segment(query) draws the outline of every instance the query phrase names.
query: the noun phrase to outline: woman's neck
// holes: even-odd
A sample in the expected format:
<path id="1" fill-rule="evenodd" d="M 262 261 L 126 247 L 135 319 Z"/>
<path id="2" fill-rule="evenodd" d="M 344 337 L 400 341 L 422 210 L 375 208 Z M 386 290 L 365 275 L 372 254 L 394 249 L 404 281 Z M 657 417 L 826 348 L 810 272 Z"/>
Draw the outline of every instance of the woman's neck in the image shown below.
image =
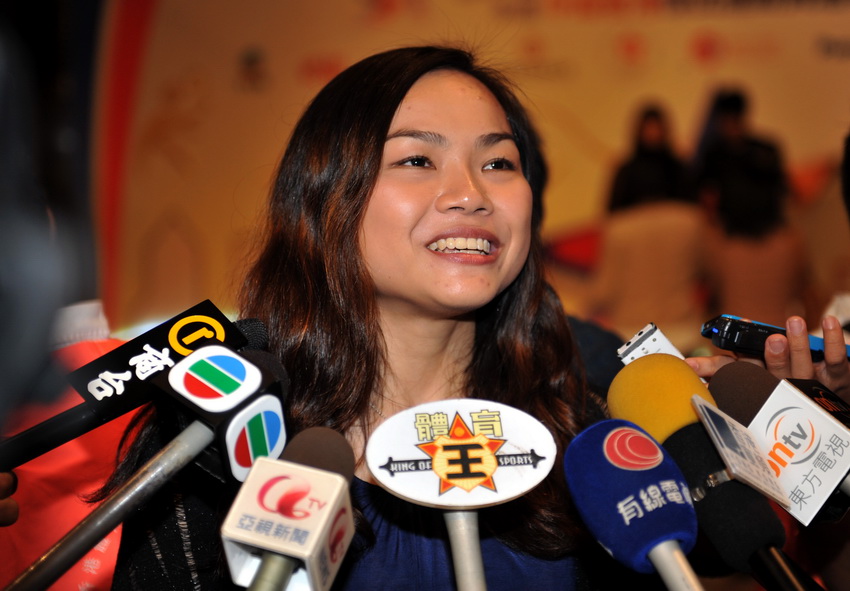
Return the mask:
<path id="1" fill-rule="evenodd" d="M 371 414 L 365 417 L 361 426 L 349 430 L 346 435 L 359 459 L 355 474 L 363 480 L 374 484 L 374 480 L 363 458 L 369 432 L 394 414 L 425 402 L 461 397 L 465 395 L 466 370 L 470 362 L 474 344 L 475 326 L 473 319 L 449 320 L 420 319 L 416 320 L 388 319 L 385 314 L 381 316 L 381 328 L 385 343 L 385 363 L 378 390 L 374 392 L 369 404 Z"/>
<path id="2" fill-rule="evenodd" d="M 381 389 L 374 397 L 372 402 L 379 410 L 378 414 L 385 417 L 410 407 L 427 402 L 464 396 L 466 370 L 470 362 L 474 343 L 475 324 L 472 319 L 450 320 L 385 321 L 381 321 L 385 342 L 385 367 L 382 377 Z"/>

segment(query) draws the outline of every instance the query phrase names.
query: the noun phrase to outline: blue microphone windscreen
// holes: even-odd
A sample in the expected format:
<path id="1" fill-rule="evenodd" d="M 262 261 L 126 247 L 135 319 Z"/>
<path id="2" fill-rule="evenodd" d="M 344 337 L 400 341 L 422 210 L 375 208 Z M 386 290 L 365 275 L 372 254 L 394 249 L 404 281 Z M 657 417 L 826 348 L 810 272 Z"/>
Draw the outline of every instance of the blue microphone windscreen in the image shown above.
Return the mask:
<path id="1" fill-rule="evenodd" d="M 684 553 L 690 552 L 696 542 L 697 520 L 684 475 L 675 463 L 652 437 L 634 423 L 619 419 L 609 419 L 592 425 L 575 437 L 566 450 L 564 462 L 567 484 L 579 513 L 589 530 L 616 560 L 638 572 L 649 573 L 656 571 L 647 554 L 659 543 L 676 540 Z"/>

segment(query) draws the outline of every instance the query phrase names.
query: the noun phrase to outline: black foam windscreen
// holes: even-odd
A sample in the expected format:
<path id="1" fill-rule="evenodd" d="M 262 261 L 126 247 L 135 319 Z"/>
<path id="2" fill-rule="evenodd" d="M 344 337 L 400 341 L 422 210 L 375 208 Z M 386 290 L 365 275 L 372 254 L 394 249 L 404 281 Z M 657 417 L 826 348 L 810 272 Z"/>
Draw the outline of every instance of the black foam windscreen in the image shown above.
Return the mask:
<path id="1" fill-rule="evenodd" d="M 267 350 L 269 346 L 269 335 L 268 330 L 264 323 L 260 320 L 255 318 L 244 318 L 235 321 L 234 324 L 247 339 L 249 343 L 243 348 L 257 350 Z"/>
<path id="2" fill-rule="evenodd" d="M 709 383 L 709 391 L 717 402 L 717 406 L 741 424 L 748 426 L 774 390 L 781 381 L 764 369 L 751 363 L 742 360 L 727 364 L 716 371 Z"/>
<path id="3" fill-rule="evenodd" d="M 751 572 L 750 559 L 759 551 L 767 547 L 781 548 L 785 542 L 785 529 L 767 499 L 754 489 L 743 483 L 733 480 L 711 487 L 705 486 L 707 476 L 724 471 L 725 466 L 702 424 L 695 423 L 677 431 L 664 441 L 663 446 L 681 469 L 691 489 L 702 489 L 706 496 L 694 503 L 701 530 L 712 543 L 720 557 L 731 567 L 741 572 Z"/>

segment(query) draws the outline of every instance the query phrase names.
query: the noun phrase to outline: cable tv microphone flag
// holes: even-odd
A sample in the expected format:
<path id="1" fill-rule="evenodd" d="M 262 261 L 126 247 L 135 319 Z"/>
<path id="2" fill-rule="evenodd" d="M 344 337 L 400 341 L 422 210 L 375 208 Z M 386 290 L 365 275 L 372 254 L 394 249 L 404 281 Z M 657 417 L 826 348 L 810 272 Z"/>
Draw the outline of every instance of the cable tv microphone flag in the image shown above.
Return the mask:
<path id="1" fill-rule="evenodd" d="M 483 560 L 478 529 L 477 509 L 503 503 L 521 496 L 539 484 L 550 472 L 554 464 L 556 452 L 555 441 L 546 427 L 531 415 L 510 406 L 482 399 L 449 399 L 422 404 L 397 413 L 376 428 L 366 445 L 366 463 L 378 484 L 401 499 L 420 505 L 442 509 L 448 529 L 456 581 L 459 591 L 486 590 L 486 570 Z"/>
<path id="2" fill-rule="evenodd" d="M 8 471 L 153 400 L 160 394 L 160 388 L 152 383 L 152 377 L 159 373 L 168 371 L 177 362 L 210 340 L 221 342 L 231 348 L 237 349 L 251 344 L 238 326 L 230 321 L 210 300 L 205 300 L 104 355 L 68 374 L 67 379 L 83 398 L 84 402 L 16 435 L 0 441 L 0 471 Z"/>
<path id="3" fill-rule="evenodd" d="M 695 546 L 697 535 L 697 519 L 685 478 L 680 469 L 649 434 L 633 423 L 619 419 L 609 419 L 590 426 L 576 436 L 566 450 L 564 461 L 566 481 L 574 502 L 585 524 L 602 546 L 617 560 L 633 570 L 643 573 L 658 572 L 668 589 L 672 591 L 688 591 L 701 590 L 702 586 L 685 556 Z"/>
<path id="4" fill-rule="evenodd" d="M 307 591 L 326 591 L 331 586 L 354 534 L 354 525 L 349 490 L 355 463 L 353 451 L 343 435 L 326 427 L 311 427 L 297 434 L 288 445 L 279 460 L 262 458 L 255 463 L 241 488 L 221 528 L 225 553 L 233 582 L 254 591 L 302 590 Z"/>

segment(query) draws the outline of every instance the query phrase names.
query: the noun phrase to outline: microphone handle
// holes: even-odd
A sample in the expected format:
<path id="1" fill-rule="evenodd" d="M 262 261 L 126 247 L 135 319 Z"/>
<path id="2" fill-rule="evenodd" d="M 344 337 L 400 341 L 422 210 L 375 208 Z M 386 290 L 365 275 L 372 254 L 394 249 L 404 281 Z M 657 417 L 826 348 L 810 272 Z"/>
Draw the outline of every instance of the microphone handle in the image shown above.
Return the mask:
<path id="1" fill-rule="evenodd" d="M 202 422 L 194 421 L 132 476 L 127 482 L 73 528 L 49 550 L 11 583 L 4 591 L 23 590 L 40 591 L 46 589 L 79 560 L 93 547 L 124 520 L 130 513 L 140 506 L 167 482 L 170 478 L 194 459 L 214 440 L 214 431 Z"/>
<path id="2" fill-rule="evenodd" d="M 90 404 L 82 403 L 50 418 L 39 424 L 6 439 L 0 441 L 0 471 L 9 471 L 71 440 L 76 438 L 101 425 L 104 421 L 93 412 Z"/>
<path id="3" fill-rule="evenodd" d="M 250 591 L 281 591 L 286 589 L 289 583 L 291 577 L 298 564 L 297 559 L 269 551 L 264 551 L 260 566 L 248 589 Z"/>
<path id="4" fill-rule="evenodd" d="M 474 510 L 445 510 L 444 516 L 448 531 L 458 591 L 486 591 L 486 587 L 478 526 L 478 513 Z"/>
<path id="5" fill-rule="evenodd" d="M 684 554 L 679 543 L 675 540 L 667 540 L 660 543 L 648 552 L 648 556 L 669 591 L 703 591 L 703 587 Z"/>
<path id="6" fill-rule="evenodd" d="M 752 576 L 768 591 L 824 591 L 826 590 L 807 574 L 778 548 L 772 546 L 758 549 L 751 557 L 749 562 L 752 569 Z"/>

